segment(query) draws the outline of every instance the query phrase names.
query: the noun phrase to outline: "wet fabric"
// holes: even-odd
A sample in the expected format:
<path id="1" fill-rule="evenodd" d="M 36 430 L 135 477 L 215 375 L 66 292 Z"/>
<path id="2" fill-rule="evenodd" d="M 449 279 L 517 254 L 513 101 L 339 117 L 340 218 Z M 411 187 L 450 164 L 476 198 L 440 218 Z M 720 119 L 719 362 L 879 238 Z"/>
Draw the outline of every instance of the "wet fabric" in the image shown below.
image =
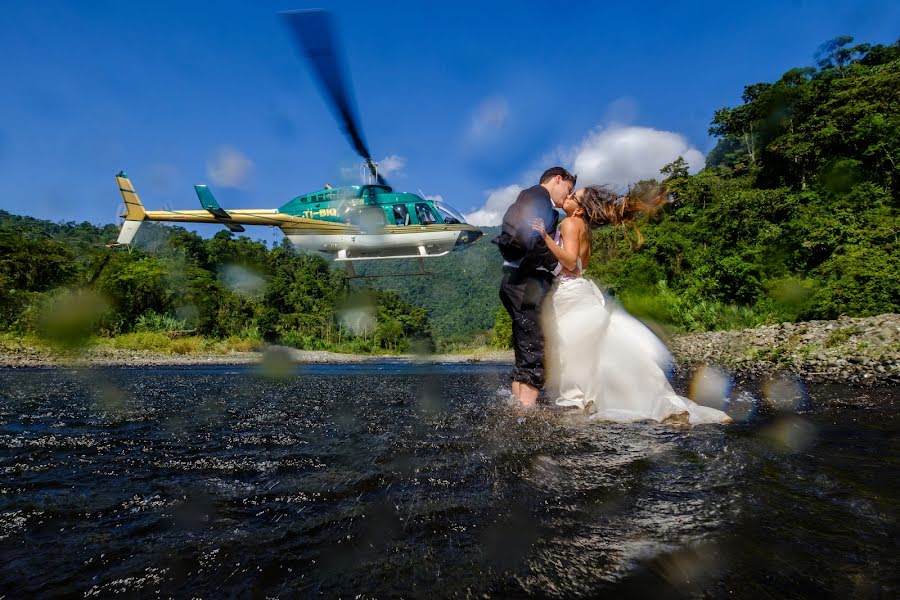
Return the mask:
<path id="1" fill-rule="evenodd" d="M 558 279 L 543 316 L 547 340 L 548 392 L 558 405 L 583 409 L 593 419 L 626 422 L 650 419 L 661 422 L 667 419 L 688 420 L 692 424 L 731 421 L 723 411 L 697 404 L 675 393 L 668 381 L 665 372 L 671 363 L 671 357 L 666 347 L 646 326 L 619 307 L 611 307 L 597 286 L 590 280 L 580 277 Z"/>
<path id="2" fill-rule="evenodd" d="M 544 337 L 540 315 L 544 300 L 552 284 L 551 273 L 524 275 L 516 268 L 504 268 L 499 295 L 504 307 L 510 315 L 512 322 L 513 345 L 515 354 L 515 363 L 512 373 L 512 379 L 540 389 L 544 386 L 545 377 L 544 358 Z"/>

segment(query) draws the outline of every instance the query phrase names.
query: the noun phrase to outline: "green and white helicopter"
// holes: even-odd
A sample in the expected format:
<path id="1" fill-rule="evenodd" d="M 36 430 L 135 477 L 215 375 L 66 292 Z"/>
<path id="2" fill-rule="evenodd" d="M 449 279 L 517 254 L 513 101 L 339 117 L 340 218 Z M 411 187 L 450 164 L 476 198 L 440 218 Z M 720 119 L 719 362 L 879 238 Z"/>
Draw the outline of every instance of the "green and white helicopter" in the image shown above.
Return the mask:
<path id="1" fill-rule="evenodd" d="M 298 10 L 281 13 L 301 50 L 311 64 L 323 89 L 352 144 L 364 161 L 370 177 L 369 182 L 357 186 L 335 187 L 327 185 L 322 189 L 295 197 L 277 209 L 222 209 L 206 185 L 194 186 L 203 209 L 191 210 L 146 210 L 127 175 L 122 171 L 115 176 L 125 205 L 124 222 L 115 245 L 130 244 L 143 221 L 217 223 L 237 232 L 245 231 L 244 225 L 260 225 L 278 227 L 297 248 L 326 253 L 345 263 L 350 276 L 355 276 L 353 261 L 414 258 L 419 260 L 419 273 L 424 273 L 424 259 L 442 256 L 475 243 L 484 233 L 476 227 L 468 224 L 460 214 L 445 204 L 411 193 L 394 191 L 380 174 L 367 148 L 353 110 L 349 88 L 345 83 L 335 47 L 331 16 L 323 10 Z"/>

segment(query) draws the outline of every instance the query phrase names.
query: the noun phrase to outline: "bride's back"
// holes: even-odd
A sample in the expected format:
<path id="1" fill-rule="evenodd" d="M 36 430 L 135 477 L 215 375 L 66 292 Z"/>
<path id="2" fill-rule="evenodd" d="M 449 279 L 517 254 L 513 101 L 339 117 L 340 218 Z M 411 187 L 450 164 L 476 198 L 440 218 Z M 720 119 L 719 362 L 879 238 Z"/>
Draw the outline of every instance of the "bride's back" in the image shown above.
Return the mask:
<path id="1" fill-rule="evenodd" d="M 576 250 L 580 263 L 580 271 L 573 271 L 563 268 L 560 275 L 581 276 L 586 270 L 591 257 L 590 231 L 584 219 L 580 217 L 570 216 L 564 219 L 560 225 L 560 245 L 565 248 L 572 250 Z M 576 245 L 577 249 L 571 246 Z"/>

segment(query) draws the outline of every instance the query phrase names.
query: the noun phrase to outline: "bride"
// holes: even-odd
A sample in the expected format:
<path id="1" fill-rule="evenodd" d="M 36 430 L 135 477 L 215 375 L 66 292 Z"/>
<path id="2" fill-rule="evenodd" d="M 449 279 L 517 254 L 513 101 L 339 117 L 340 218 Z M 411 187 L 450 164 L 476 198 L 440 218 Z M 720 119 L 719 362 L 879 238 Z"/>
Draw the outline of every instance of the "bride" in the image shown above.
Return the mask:
<path id="1" fill-rule="evenodd" d="M 623 226 L 652 207 L 635 198 L 621 198 L 601 187 L 590 186 L 580 189 L 566 198 L 562 207 L 567 216 L 559 226 L 560 239 L 558 243 L 546 231 L 542 221 L 536 219 L 531 226 L 540 233 L 562 267 L 544 314 L 547 353 L 548 389 L 558 405 L 581 408 L 593 419 L 627 422 L 650 419 L 660 422 L 727 423 L 732 421 L 724 412 L 695 403 L 674 393 L 661 366 L 670 363 L 669 351 L 650 330 L 620 308 L 613 308 L 595 284 L 582 276 L 591 257 L 591 229 L 604 224 Z"/>

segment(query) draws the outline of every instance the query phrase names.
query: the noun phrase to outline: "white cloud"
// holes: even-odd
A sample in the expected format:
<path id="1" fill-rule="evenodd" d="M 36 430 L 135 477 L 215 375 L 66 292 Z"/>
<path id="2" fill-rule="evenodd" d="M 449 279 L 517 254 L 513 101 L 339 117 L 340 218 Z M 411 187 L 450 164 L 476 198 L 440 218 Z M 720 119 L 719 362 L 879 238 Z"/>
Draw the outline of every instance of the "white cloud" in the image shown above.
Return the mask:
<path id="1" fill-rule="evenodd" d="M 403 157 L 391 154 L 376 162 L 377 168 L 377 172 L 384 178 L 403 176 L 403 171 L 408 161 Z M 368 169 L 365 165 L 363 160 L 359 158 L 359 162 L 353 165 L 346 165 L 339 167 L 340 178 L 344 181 L 355 184 L 372 180 Z"/>
<path id="2" fill-rule="evenodd" d="M 705 164 L 704 155 L 690 144 L 685 137 L 677 133 L 636 126 L 613 126 L 594 130 L 576 147 L 569 162 L 578 177 L 578 185 L 603 184 L 622 189 L 641 179 L 660 178 L 659 169 L 681 156 L 687 161 L 692 173 L 700 170 Z"/>
<path id="3" fill-rule="evenodd" d="M 475 138 L 480 138 L 495 131 L 502 129 L 509 114 L 509 105 L 506 99 L 501 97 L 490 97 L 481 102 L 472 117 L 469 130 L 470 137 Z"/>
<path id="4" fill-rule="evenodd" d="M 471 213 L 465 215 L 465 218 L 468 223 L 479 226 L 491 226 L 500 224 L 507 209 L 516 199 L 518 195 L 524 188 L 518 185 L 514 184 L 508 186 L 490 191 L 487 199 L 483 207 Z"/>
<path id="5" fill-rule="evenodd" d="M 225 187 L 239 187 L 246 181 L 253 169 L 253 162 L 236 148 L 229 146 L 222 146 L 217 149 L 207 161 L 207 175 L 214 184 Z"/>
<path id="6" fill-rule="evenodd" d="M 406 159 L 397 155 L 389 155 L 377 162 L 377 170 L 383 177 L 387 178 L 393 176 L 397 176 L 401 174 L 406 165 Z"/>
<path id="7" fill-rule="evenodd" d="M 356 165 L 354 166 L 341 166 L 339 170 L 341 179 L 348 182 L 358 183 L 361 179 L 364 173 L 360 165 Z"/>

